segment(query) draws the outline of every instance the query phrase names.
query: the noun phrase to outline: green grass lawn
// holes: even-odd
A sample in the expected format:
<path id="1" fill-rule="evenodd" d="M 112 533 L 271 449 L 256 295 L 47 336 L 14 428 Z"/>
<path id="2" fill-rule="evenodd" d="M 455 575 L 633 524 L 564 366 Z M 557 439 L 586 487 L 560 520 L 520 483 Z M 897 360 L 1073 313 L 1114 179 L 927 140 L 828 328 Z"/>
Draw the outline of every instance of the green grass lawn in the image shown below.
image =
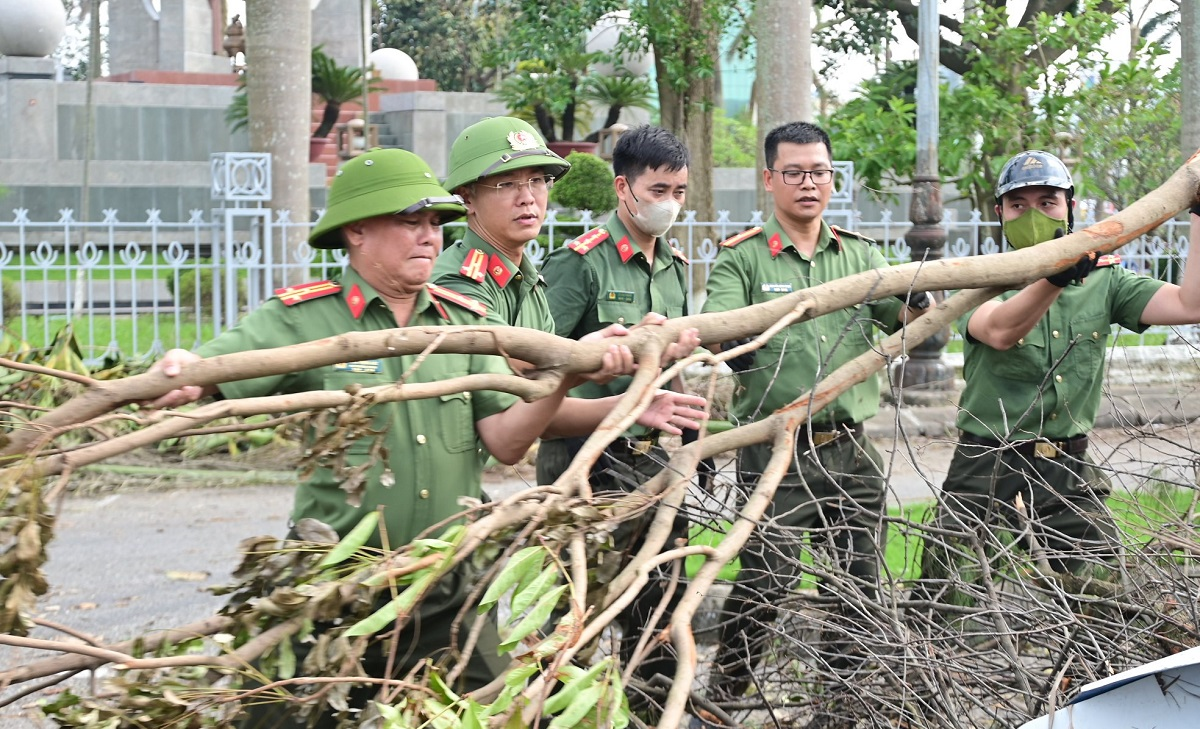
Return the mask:
<path id="1" fill-rule="evenodd" d="M 181 313 L 177 326 L 174 314 L 153 315 L 146 313 L 135 317 L 122 315 L 118 316 L 103 315 L 75 317 L 72 321 L 75 331 L 75 337 L 85 361 L 98 358 L 108 349 L 110 342 L 115 341 L 118 349 L 124 357 L 136 357 L 149 352 L 156 337 L 155 324 L 163 349 L 180 348 L 190 349 L 213 337 L 214 327 L 210 319 L 198 326 L 193 315 Z M 46 349 L 52 344 L 57 334 L 67 324 L 69 317 L 65 315 L 29 316 L 24 334 L 19 319 L 4 322 L 4 328 L 12 336 L 23 340 L 34 349 Z"/>
<path id="2" fill-rule="evenodd" d="M 1200 510 L 1200 492 L 1163 485 L 1158 485 L 1131 493 L 1120 493 L 1109 498 L 1107 503 L 1128 545 L 1145 544 L 1162 526 L 1178 523 L 1187 515 Z M 919 531 L 907 528 L 906 524 L 922 524 L 932 517 L 933 501 L 888 508 L 889 525 L 884 556 L 884 580 L 909 581 L 919 577 L 919 564 L 921 535 Z M 697 524 L 693 525 L 689 539 L 692 544 L 719 545 L 730 523 L 722 522 L 709 528 Z M 685 569 L 689 578 L 693 578 L 705 561 L 703 557 L 693 556 L 686 559 Z M 720 580 L 735 580 L 741 565 L 736 559 L 721 570 Z M 798 589 L 815 588 L 817 583 L 811 575 L 803 575 Z M 807 552 L 801 555 L 801 562 L 811 563 L 811 557 Z"/>

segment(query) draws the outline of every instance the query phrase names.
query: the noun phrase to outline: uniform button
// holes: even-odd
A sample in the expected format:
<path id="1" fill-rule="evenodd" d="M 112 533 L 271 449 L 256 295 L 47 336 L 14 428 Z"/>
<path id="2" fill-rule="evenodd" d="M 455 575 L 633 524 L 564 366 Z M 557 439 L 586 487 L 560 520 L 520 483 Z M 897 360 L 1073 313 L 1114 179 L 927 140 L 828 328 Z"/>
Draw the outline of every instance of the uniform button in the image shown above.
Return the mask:
<path id="1" fill-rule="evenodd" d="M 1024 338 L 1020 338 L 1017 343 L 1019 345 L 1024 345 L 1025 341 L 1025 339 Z"/>
<path id="2" fill-rule="evenodd" d="M 515 279 L 518 281 L 519 281 L 523 280 L 523 275 L 519 273 L 515 275 Z"/>
<path id="3" fill-rule="evenodd" d="M 816 264 L 815 261 L 810 261 L 810 267 L 815 267 Z"/>
<path id="4" fill-rule="evenodd" d="M 1056 375 L 1055 377 L 1055 381 L 1060 383 L 1063 381 L 1063 377 L 1060 375 Z"/>
<path id="5" fill-rule="evenodd" d="M 1095 331 L 1091 335 L 1094 340 L 1099 338 L 1099 333 Z"/>
<path id="6" fill-rule="evenodd" d="M 464 391 L 463 395 L 465 400 L 470 401 L 471 399 L 471 392 L 469 391 Z"/>
<path id="7" fill-rule="evenodd" d="M 620 317 L 617 319 L 617 323 L 619 324 L 623 324 L 625 323 L 625 319 L 624 317 Z"/>
<path id="8" fill-rule="evenodd" d="M 1060 332 L 1056 330 L 1055 330 L 1053 331 L 1052 332 L 1052 337 L 1056 339 L 1060 337 Z"/>
<path id="9" fill-rule="evenodd" d="M 826 337 L 825 335 L 821 335 L 820 337 L 820 341 L 822 342 L 826 342 Z"/>
<path id="10" fill-rule="evenodd" d="M 416 437 L 416 442 L 422 445 L 426 444 L 427 440 L 426 436 L 422 434 L 418 434 Z"/>
<path id="11" fill-rule="evenodd" d="M 1052 413 L 1048 416 L 1050 420 L 1056 420 L 1057 418 L 1057 413 Z"/>
<path id="12" fill-rule="evenodd" d="M 421 489 L 418 496 L 422 499 L 428 499 L 430 494 L 429 489 Z"/>

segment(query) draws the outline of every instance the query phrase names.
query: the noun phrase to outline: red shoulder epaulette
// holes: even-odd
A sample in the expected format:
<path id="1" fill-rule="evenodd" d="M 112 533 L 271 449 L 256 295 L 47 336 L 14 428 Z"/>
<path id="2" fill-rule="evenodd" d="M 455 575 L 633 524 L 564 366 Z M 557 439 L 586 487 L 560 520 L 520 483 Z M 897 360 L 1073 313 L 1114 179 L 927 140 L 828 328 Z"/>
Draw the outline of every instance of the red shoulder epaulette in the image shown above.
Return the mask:
<path id="1" fill-rule="evenodd" d="M 568 244 L 568 248 L 583 256 L 609 237 L 609 233 L 607 229 L 603 228 L 596 228 L 580 236 L 575 240 Z"/>
<path id="2" fill-rule="evenodd" d="M 681 260 L 685 265 L 690 265 L 690 261 L 683 253 L 680 249 L 673 246 L 668 245 L 668 246 L 675 257 Z"/>
<path id="3" fill-rule="evenodd" d="M 1102 255 L 1097 259 L 1096 268 L 1110 267 L 1120 265 L 1121 261 L 1121 258 L 1119 254 L 1105 254 L 1107 255 Z"/>
<path id="4" fill-rule="evenodd" d="M 748 239 L 762 232 L 763 228 L 761 226 L 757 226 L 732 236 L 721 242 L 720 247 L 731 248 Z"/>
<path id="5" fill-rule="evenodd" d="M 290 286 L 277 289 L 273 292 L 285 306 L 291 306 L 306 301 L 338 293 L 342 290 L 341 285 L 333 281 L 325 280 L 294 286 Z"/>
<path id="6" fill-rule="evenodd" d="M 483 303 L 471 298 L 456 291 L 430 283 L 426 284 L 431 295 L 455 304 L 481 317 L 486 316 L 487 312 L 487 306 Z"/>

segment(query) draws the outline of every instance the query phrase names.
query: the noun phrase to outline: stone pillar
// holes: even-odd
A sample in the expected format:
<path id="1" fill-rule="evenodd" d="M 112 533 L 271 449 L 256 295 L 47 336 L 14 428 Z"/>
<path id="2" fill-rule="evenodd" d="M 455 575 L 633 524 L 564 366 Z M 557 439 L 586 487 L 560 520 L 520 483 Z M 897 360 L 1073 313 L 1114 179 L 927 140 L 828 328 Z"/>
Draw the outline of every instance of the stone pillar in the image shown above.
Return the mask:
<path id="1" fill-rule="evenodd" d="M 918 130 L 916 172 L 909 217 L 914 226 L 906 235 L 914 262 L 932 261 L 943 257 L 946 237 L 942 222 L 942 207 L 938 169 L 938 28 L 937 5 L 933 3 L 922 3 L 919 9 L 919 46 L 917 108 L 917 126 Z M 947 328 L 912 349 L 896 385 L 902 388 L 905 399 L 911 400 L 912 389 L 944 391 L 953 387 L 954 373 L 942 360 L 942 351 L 950 336 Z"/>

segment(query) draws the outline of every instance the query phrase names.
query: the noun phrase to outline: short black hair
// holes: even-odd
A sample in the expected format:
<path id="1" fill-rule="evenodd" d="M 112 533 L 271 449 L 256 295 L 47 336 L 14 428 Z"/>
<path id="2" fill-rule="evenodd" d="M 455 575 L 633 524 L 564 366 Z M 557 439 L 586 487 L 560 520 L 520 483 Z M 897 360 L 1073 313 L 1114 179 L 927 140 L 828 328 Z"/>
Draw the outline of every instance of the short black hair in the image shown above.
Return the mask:
<path id="1" fill-rule="evenodd" d="M 832 161 L 833 156 L 830 138 L 822 128 L 809 122 L 797 121 L 781 125 L 771 130 L 765 138 L 764 151 L 766 166 L 771 169 L 778 157 L 778 147 L 780 143 L 807 144 L 822 143 L 826 148 Z"/>
<path id="2" fill-rule="evenodd" d="M 631 183 L 642 173 L 648 170 L 664 168 L 670 173 L 689 167 L 690 154 L 681 141 L 671 132 L 661 127 L 644 125 L 623 132 L 614 148 L 612 163 L 615 176 L 625 176 Z"/>

